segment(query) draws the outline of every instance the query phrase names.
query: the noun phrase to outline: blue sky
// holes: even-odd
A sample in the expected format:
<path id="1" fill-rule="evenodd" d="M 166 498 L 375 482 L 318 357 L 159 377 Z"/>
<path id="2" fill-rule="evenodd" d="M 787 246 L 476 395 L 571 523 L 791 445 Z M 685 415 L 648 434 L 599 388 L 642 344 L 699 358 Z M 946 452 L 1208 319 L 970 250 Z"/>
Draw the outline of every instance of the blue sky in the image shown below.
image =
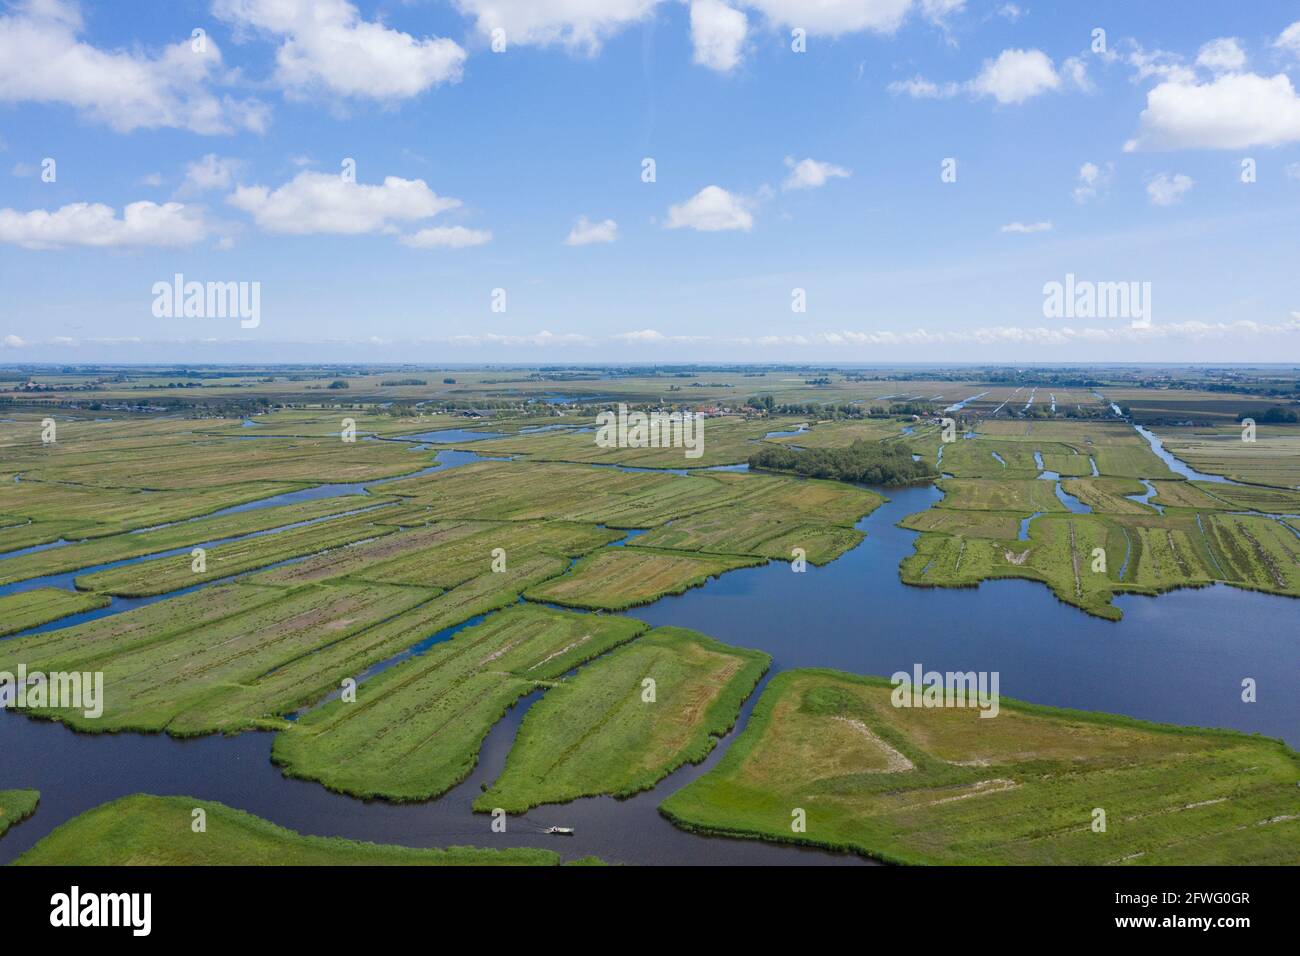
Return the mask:
<path id="1" fill-rule="evenodd" d="M 1300 7 L 1293 3 L 982 3 L 975 0 L 452 0 L 229 0 L 98 4 L 32 0 L 0 6 L 0 362 L 446 361 L 1207 362 L 1300 360 Z M 260 324 L 245 330 L 235 318 L 156 318 L 152 286 L 179 273 L 189 281 L 260 283 Z M 1150 317 L 1047 318 L 1043 285 L 1070 275 L 1084 281 L 1150 283 Z M 956 182 L 940 181 L 944 159 L 956 158 Z M 505 289 L 506 311 L 492 312 L 493 289 Z M 356 182 L 340 176 L 344 158 L 356 160 Z M 791 311 L 794 289 L 804 289 L 806 312 Z M 655 182 L 641 180 L 645 157 L 655 159 Z M 804 30 L 806 52 L 791 50 L 794 29 Z M 1245 159 L 1255 161 L 1255 182 L 1241 182 Z M 44 159 L 56 161 L 54 182 L 42 179 Z"/>

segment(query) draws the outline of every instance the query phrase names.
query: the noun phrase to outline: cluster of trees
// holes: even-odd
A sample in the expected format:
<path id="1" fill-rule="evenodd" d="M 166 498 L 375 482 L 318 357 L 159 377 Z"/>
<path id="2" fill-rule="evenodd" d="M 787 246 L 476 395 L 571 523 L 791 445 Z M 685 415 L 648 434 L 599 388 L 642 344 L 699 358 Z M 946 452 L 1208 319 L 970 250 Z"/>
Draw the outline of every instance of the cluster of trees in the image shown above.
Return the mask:
<path id="1" fill-rule="evenodd" d="M 1285 424 L 1300 423 L 1300 411 L 1276 406 L 1270 408 L 1264 413 L 1252 416 L 1243 414 L 1238 416 L 1238 422 L 1247 417 L 1253 417 L 1256 422 L 1263 424 Z"/>
<path id="2" fill-rule="evenodd" d="M 874 418 L 881 417 L 906 416 L 915 415 L 921 417 L 928 417 L 937 414 L 937 407 L 927 402 L 905 402 L 903 403 L 893 403 L 886 409 L 876 406 L 871 409 L 870 416 Z"/>
<path id="3" fill-rule="evenodd" d="M 934 406 L 921 403 L 895 403 L 886 408 L 882 406 L 873 406 L 869 408 L 862 404 L 848 403 L 833 404 L 827 403 L 777 403 L 770 394 L 750 398 L 748 403 L 771 414 L 802 416 L 820 420 L 834 420 L 872 418 L 880 418 L 914 414 L 922 416 L 934 413 Z"/>
<path id="4" fill-rule="evenodd" d="M 932 479 L 936 475 L 926 463 L 913 460 L 911 450 L 902 443 L 881 443 L 860 439 L 845 448 L 795 450 L 777 445 L 766 446 L 749 456 L 750 469 L 786 472 L 809 477 L 885 486 L 903 485 Z"/>

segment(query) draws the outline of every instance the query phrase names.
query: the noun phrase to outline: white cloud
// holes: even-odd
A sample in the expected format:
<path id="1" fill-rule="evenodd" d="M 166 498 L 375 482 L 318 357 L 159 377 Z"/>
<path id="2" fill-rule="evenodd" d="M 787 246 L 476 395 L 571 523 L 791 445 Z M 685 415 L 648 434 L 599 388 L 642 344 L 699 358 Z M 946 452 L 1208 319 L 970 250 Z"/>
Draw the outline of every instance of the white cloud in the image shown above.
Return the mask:
<path id="1" fill-rule="evenodd" d="M 1094 87 L 1087 73 L 1087 67 L 1085 61 L 1078 57 L 1069 57 L 1062 62 L 1060 74 L 1065 84 L 1086 93 L 1094 91 Z"/>
<path id="2" fill-rule="evenodd" d="M 7 208 L 0 210 L 0 242 L 12 243 L 31 249 L 53 249 L 68 246 L 84 246 L 100 248 L 181 247 L 192 245 L 206 237 L 207 229 L 198 210 L 173 202 L 161 204 L 145 201 L 127 204 L 120 219 L 113 208 L 103 204 L 73 203 L 52 211 L 41 209 L 23 212 Z"/>
<path id="3" fill-rule="evenodd" d="M 26 0 L 0 19 L 0 102 L 17 103 L 66 104 L 122 133 L 141 128 L 183 128 L 199 134 L 228 133 L 238 129 L 264 131 L 269 115 L 267 107 L 253 99 L 239 100 L 212 93 L 208 87 L 222 77 L 222 55 L 210 36 L 201 52 L 193 50 L 188 39 L 174 44 L 153 55 L 137 49 L 108 52 L 76 39 L 83 27 L 79 7 L 68 0 Z"/>
<path id="4" fill-rule="evenodd" d="M 1239 71 L 1246 65 L 1246 55 L 1237 39 L 1229 37 L 1214 39 L 1204 44 L 1200 49 L 1196 60 L 1196 64 L 1217 73 Z"/>
<path id="5" fill-rule="evenodd" d="M 1172 176 L 1166 173 L 1160 173 L 1148 182 L 1146 190 L 1152 204 L 1160 206 L 1169 206 L 1181 202 L 1182 198 L 1194 185 L 1194 181 L 1188 176 L 1184 174 L 1176 174 Z"/>
<path id="6" fill-rule="evenodd" d="M 688 0 L 696 62 L 718 71 L 731 71 L 740 61 L 749 24 L 742 8 L 761 14 L 769 28 L 784 31 L 798 26 L 812 36 L 834 37 L 865 31 L 893 34 L 916 6 L 928 20 L 943 26 L 946 18 L 964 8 L 963 0 L 745 0 Z M 460 12 L 475 19 L 477 31 L 486 37 L 501 29 L 507 45 L 562 45 L 572 51 L 595 55 L 609 38 L 630 26 L 650 19 L 665 0 L 452 0 Z"/>
<path id="7" fill-rule="evenodd" d="M 19 348 L 23 347 L 27 344 L 23 338 L 13 334 L 6 334 L 1 341 L 5 347 L 14 348 Z"/>
<path id="8" fill-rule="evenodd" d="M 377 22 L 362 19 L 356 7 L 346 0 L 214 0 L 213 12 L 224 20 L 268 34 L 281 42 L 276 55 L 276 81 L 287 91 L 301 95 L 320 91 L 350 97 L 393 100 L 413 97 L 434 86 L 459 80 L 467 53 L 451 39 L 432 37 L 417 38 Z"/>
<path id="9" fill-rule="evenodd" d="M 659 0 L 454 0 L 456 6 L 463 14 L 475 17 L 478 30 L 487 36 L 500 27 L 504 32 L 507 44 L 546 46 L 559 43 L 572 50 L 595 54 L 599 51 L 604 41 L 627 26 L 645 19 L 652 13 Z"/>
<path id="10" fill-rule="evenodd" d="M 790 28 L 799 27 L 807 30 L 809 35 L 837 37 L 844 34 L 865 31 L 890 34 L 899 28 L 912 7 L 912 0 L 799 0 L 745 0 L 746 6 L 760 11 L 772 25 Z"/>
<path id="11" fill-rule="evenodd" d="M 685 340 L 693 343 L 751 347 L 828 346 L 847 348 L 953 344 L 992 345 L 1007 343 L 1047 346 L 1089 343 L 1168 341 L 1176 340 L 1197 341 L 1300 334 L 1300 312 L 1294 312 L 1288 322 L 1280 324 L 1261 323 L 1250 320 L 1209 323 L 1194 321 L 1143 326 L 1121 325 L 1098 327 L 1043 327 L 990 326 L 948 331 L 933 331 L 917 328 L 901 332 L 890 330 L 855 330 L 827 331 L 802 334 L 731 337 L 697 336 L 672 336 L 648 329 L 614 335 L 613 340 L 634 344 L 670 344 Z"/>
<path id="12" fill-rule="evenodd" d="M 809 189 L 823 186 L 831 178 L 849 178 L 851 171 L 841 166 L 808 158 L 796 162 L 792 157 L 786 156 L 785 164 L 791 171 L 781 186 L 786 190 Z"/>
<path id="13" fill-rule="evenodd" d="M 1086 162 L 1081 165 L 1078 175 L 1078 183 L 1073 191 L 1073 197 L 1076 202 L 1082 204 L 1094 199 L 1108 191 L 1114 169 L 1114 163 L 1107 163 L 1104 169 L 1091 162 Z"/>
<path id="14" fill-rule="evenodd" d="M 576 333 L 553 333 L 547 330 L 529 335 L 486 333 L 476 335 L 466 334 L 453 336 L 446 340 L 452 345 L 477 347 L 486 345 L 503 346 L 533 346 L 537 347 L 591 345 L 593 341 L 590 337 Z"/>
<path id="15" fill-rule="evenodd" d="M 715 185 L 709 185 L 682 203 L 670 206 L 665 228 L 673 229 L 685 227 L 701 231 L 751 230 L 753 219 L 746 200 Z"/>
<path id="16" fill-rule="evenodd" d="M 403 237 L 400 241 L 404 244 L 413 248 L 464 248 L 485 244 L 492 239 L 492 231 L 470 229 L 463 226 L 454 226 L 450 227 L 433 227 L 422 229 L 411 235 Z"/>
<path id="17" fill-rule="evenodd" d="M 651 329 L 641 329 L 618 334 L 614 336 L 615 339 L 631 343 L 656 343 L 667 341 L 668 337 L 657 330 Z"/>
<path id="18" fill-rule="evenodd" d="M 1284 29 L 1275 41 L 1272 47 L 1291 53 L 1300 59 L 1300 20 Z"/>
<path id="19" fill-rule="evenodd" d="M 992 97 L 1002 104 L 1019 104 L 1030 98 L 1059 88 L 1061 83 L 1050 58 L 1040 50 L 1007 49 L 994 60 L 986 60 L 981 71 L 968 86 L 975 95 Z"/>
<path id="20" fill-rule="evenodd" d="M 180 192 L 186 194 L 194 194 L 217 189 L 224 190 L 230 188 L 239 172 L 244 166 L 243 161 L 231 158 L 225 158 L 209 153 L 198 160 L 187 164 L 185 176 Z"/>
<path id="21" fill-rule="evenodd" d="M 939 84 L 919 75 L 908 80 L 891 82 L 887 87 L 890 93 L 921 99 L 949 98 L 963 91 L 977 97 L 991 96 L 1002 104 L 1019 104 L 1032 97 L 1067 86 L 1088 92 L 1093 88 L 1083 61 L 1075 56 L 1065 60 L 1059 74 L 1050 58 L 1040 50 L 1006 49 L 995 59 L 985 60 L 979 74 L 968 82 Z"/>
<path id="22" fill-rule="evenodd" d="M 135 183 L 138 185 L 153 187 L 159 187 L 162 183 L 162 175 L 158 172 L 152 172 L 140 177 Z"/>
<path id="23" fill-rule="evenodd" d="M 1280 73 L 1272 77 L 1245 73 L 1221 75 L 1204 84 L 1169 81 L 1159 84 L 1148 92 L 1146 109 L 1140 114 L 1140 128 L 1136 137 L 1124 145 L 1125 152 L 1140 149 L 1163 150 L 1204 148 L 1215 149 L 1237 149 L 1253 146 L 1274 146 L 1300 141 L 1300 99 L 1286 74 Z"/>
<path id="24" fill-rule="evenodd" d="M 596 243 L 607 243 L 614 242 L 617 238 L 617 223 L 612 219 L 608 219 L 595 223 L 590 222 L 585 215 L 580 215 L 564 241 L 564 245 L 579 246 Z"/>
<path id="25" fill-rule="evenodd" d="M 946 27 L 948 18 L 963 11 L 965 4 L 965 0 L 921 0 L 921 12 L 925 19 L 938 26 Z"/>
<path id="26" fill-rule="evenodd" d="M 1300 162 L 1289 163 L 1285 168 L 1285 173 L 1289 179 L 1293 179 L 1300 180 Z"/>
<path id="27" fill-rule="evenodd" d="M 385 178 L 382 185 L 368 185 L 346 181 L 340 175 L 305 171 L 275 190 L 260 185 L 239 187 L 227 200 L 230 204 L 251 214 L 259 227 L 271 233 L 306 234 L 324 233 L 353 235 L 391 230 L 396 222 L 425 219 L 461 205 L 460 200 L 437 196 L 422 179 L 410 180 L 390 176 Z"/>
<path id="28" fill-rule="evenodd" d="M 720 72 L 728 72 L 739 64 L 748 26 L 747 19 L 743 13 L 717 0 L 693 0 L 690 7 L 690 22 L 691 36 L 694 49 L 694 62 Z"/>
<path id="29" fill-rule="evenodd" d="M 1181 58 L 1176 54 L 1160 50 L 1148 52 L 1134 42 L 1127 58 L 1128 64 L 1134 68 L 1133 82 L 1141 82 L 1151 78 L 1156 78 L 1165 81 L 1180 83 L 1194 83 L 1196 78 L 1194 71 L 1183 64 Z"/>
<path id="30" fill-rule="evenodd" d="M 699 335 L 695 336 L 681 335 L 667 335 L 655 329 L 641 329 L 612 335 L 613 340 L 626 344 L 637 345 L 682 344 L 689 344 L 706 343 L 714 340 L 712 336 Z"/>
<path id="31" fill-rule="evenodd" d="M 1013 22 L 1019 19 L 1023 14 L 1021 8 L 1013 3 L 1005 3 L 998 8 L 996 12 L 998 15 Z"/>
<path id="32" fill-rule="evenodd" d="M 1024 223 L 1017 221 L 1003 225 L 1000 229 L 1001 233 L 1009 233 L 1030 234 L 1049 231 L 1053 228 L 1051 221 L 1042 221 L 1031 223 Z"/>
<path id="33" fill-rule="evenodd" d="M 887 88 L 890 93 L 896 95 L 905 95 L 915 98 L 946 98 L 956 95 L 961 89 L 960 84 L 949 82 L 942 86 L 918 75 L 908 80 L 891 82 Z"/>

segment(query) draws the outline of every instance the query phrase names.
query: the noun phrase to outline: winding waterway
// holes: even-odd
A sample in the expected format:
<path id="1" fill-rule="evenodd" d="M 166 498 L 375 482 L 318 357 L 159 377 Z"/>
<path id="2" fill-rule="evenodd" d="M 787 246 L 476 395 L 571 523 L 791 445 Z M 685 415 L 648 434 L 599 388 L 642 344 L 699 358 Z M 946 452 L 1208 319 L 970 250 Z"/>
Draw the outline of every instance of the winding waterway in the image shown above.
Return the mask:
<path id="1" fill-rule="evenodd" d="M 1004 695 L 1052 705 L 1120 713 L 1147 719 L 1258 732 L 1300 744 L 1300 700 L 1294 682 L 1296 604 L 1288 598 L 1218 586 L 1148 597 L 1119 596 L 1123 622 L 1100 621 L 1058 601 L 1040 583 L 1012 580 L 987 582 L 976 589 L 920 589 L 900 583 L 897 563 L 911 552 L 916 533 L 895 526 L 903 516 L 928 508 L 941 494 L 928 486 L 881 491 L 891 500 L 857 524 L 869 536 L 862 544 L 827 566 L 795 574 L 785 562 L 730 572 L 697 589 L 628 612 L 652 624 L 692 627 L 728 643 L 762 649 L 773 656 L 772 671 L 814 665 L 885 676 L 920 663 L 927 669 L 998 671 Z M 539 846 L 558 850 L 568 858 L 593 854 L 611 862 L 642 864 L 862 863 L 860 858 L 762 842 L 703 837 L 675 829 L 656 813 L 661 799 L 713 767 L 735 735 L 734 730 L 702 765 L 684 767 L 650 791 L 630 799 L 589 798 L 511 818 L 506 834 L 492 834 L 487 817 L 469 810 L 474 797 L 499 774 L 519 723 L 538 693 L 524 699 L 490 732 L 472 776 L 437 801 L 404 805 L 361 801 L 328 792 L 315 783 L 285 779 L 270 762 L 270 732 L 179 741 L 163 735 L 88 735 L 0 710 L 0 748 L 4 787 L 33 787 L 43 794 L 37 814 L 0 839 L 0 864 L 13 859 L 60 823 L 103 802 L 136 792 L 185 795 L 227 803 L 301 832 L 420 846 Z M 1258 680 L 1258 703 L 1245 704 L 1239 698 L 1244 676 Z M 548 824 L 575 827 L 575 836 L 560 839 L 537 831 Z M 758 694 L 746 702 L 737 727 L 744 727 Z"/>

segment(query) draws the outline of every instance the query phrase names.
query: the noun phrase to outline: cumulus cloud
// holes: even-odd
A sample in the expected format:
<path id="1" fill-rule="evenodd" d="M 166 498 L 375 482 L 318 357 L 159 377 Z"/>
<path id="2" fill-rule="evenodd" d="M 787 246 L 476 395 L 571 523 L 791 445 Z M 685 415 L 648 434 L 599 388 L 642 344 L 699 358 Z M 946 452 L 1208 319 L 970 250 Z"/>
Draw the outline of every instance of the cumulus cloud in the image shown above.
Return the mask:
<path id="1" fill-rule="evenodd" d="M 1179 203 L 1185 194 L 1192 189 L 1194 182 L 1190 177 L 1184 174 L 1175 174 L 1171 176 L 1166 173 L 1160 173 L 1148 182 L 1146 188 L 1150 201 L 1153 205 L 1168 206 Z"/>
<path id="2" fill-rule="evenodd" d="M 1024 223 L 1017 221 L 1003 225 L 999 232 L 1006 233 L 1033 234 L 1034 233 L 1050 231 L 1053 224 L 1049 221 L 1042 221 L 1030 223 Z"/>
<path id="3" fill-rule="evenodd" d="M 921 11 L 924 18 L 938 26 L 946 28 L 949 18 L 963 11 L 965 6 L 965 0 L 921 0 Z"/>
<path id="4" fill-rule="evenodd" d="M 895 33 L 915 7 L 931 22 L 944 26 L 947 18 L 964 8 L 963 0 L 821 0 L 690 0 L 691 34 L 697 63 L 725 73 L 739 65 L 749 27 L 746 9 L 762 17 L 766 27 L 783 32 L 798 26 L 811 36 L 836 37 L 857 32 Z M 459 12 L 474 18 L 477 31 L 487 38 L 499 30 L 507 43 L 538 46 L 561 45 L 573 52 L 595 55 L 606 41 L 626 28 L 650 19 L 665 0 L 452 0 Z"/>
<path id="5" fill-rule="evenodd" d="M 786 28 L 800 27 L 808 31 L 808 35 L 838 37 L 845 34 L 866 31 L 888 34 L 895 32 L 902 24 L 912 7 L 912 0 L 818 0 L 814 4 L 804 0 L 745 0 L 745 5 L 762 13 L 771 25 Z"/>
<path id="6" fill-rule="evenodd" d="M 401 243 L 413 248 L 464 248 L 485 244 L 491 240 L 492 234 L 490 230 L 477 230 L 458 225 L 449 227 L 431 227 L 420 230 L 413 234 L 401 238 Z"/>
<path id="7" fill-rule="evenodd" d="M 547 46 L 558 43 L 571 50 L 593 55 L 599 51 L 604 41 L 627 26 L 645 19 L 652 13 L 659 0 L 454 0 L 456 6 L 463 14 L 474 17 L 479 31 L 488 37 L 497 29 L 503 30 L 507 44 Z"/>
<path id="8" fill-rule="evenodd" d="M 270 111 L 259 101 L 214 94 L 209 87 L 223 80 L 222 54 L 210 36 L 197 51 L 187 38 L 153 54 L 137 49 L 108 52 L 77 39 L 84 27 L 78 6 L 68 0 L 25 0 L 0 19 L 0 103 L 65 104 L 121 133 L 143 128 L 179 128 L 202 134 L 228 133 L 242 129 L 261 132 L 266 128 Z"/>
<path id="9" fill-rule="evenodd" d="M 1164 81 L 1179 83 L 1193 83 L 1196 79 L 1195 72 L 1184 64 L 1181 57 L 1176 54 L 1161 50 L 1147 51 L 1137 44 L 1130 41 L 1127 62 L 1134 70 L 1132 81 L 1136 83 L 1154 78 Z"/>
<path id="10" fill-rule="evenodd" d="M 1284 29 L 1274 42 L 1273 47 L 1300 58 L 1300 20 Z"/>
<path id="11" fill-rule="evenodd" d="M 187 164 L 185 176 L 179 192 L 186 194 L 195 194 L 208 191 L 229 189 L 244 165 L 242 160 L 220 157 L 210 152 L 198 160 Z"/>
<path id="12" fill-rule="evenodd" d="M 887 88 L 892 95 L 905 95 L 919 99 L 934 99 L 954 96 L 961 91 L 961 85 L 953 82 L 940 85 L 922 76 L 918 75 L 908 80 L 891 82 Z"/>
<path id="13" fill-rule="evenodd" d="M 1216 73 L 1240 71 L 1246 65 L 1246 56 L 1238 39 L 1229 37 L 1211 40 L 1201 46 L 1196 60 L 1196 64 Z"/>
<path id="14" fill-rule="evenodd" d="M 590 222 L 585 215 L 580 215 L 563 243 L 569 246 L 581 246 L 589 244 L 614 242 L 617 238 L 617 223 L 612 219 L 608 219 L 595 223 Z"/>
<path id="15" fill-rule="evenodd" d="M 685 340 L 698 344 L 770 347 L 830 346 L 848 348 L 957 344 L 970 345 L 1024 344 L 1046 346 L 1095 343 L 1169 341 L 1200 341 L 1229 338 L 1236 340 L 1248 337 L 1273 337 L 1300 333 L 1300 313 L 1292 313 L 1288 321 L 1278 324 L 1262 323 L 1250 320 L 1208 323 L 1196 321 L 1145 326 L 1121 325 L 1097 327 L 1044 327 L 990 326 L 956 330 L 932 331 L 921 328 L 904 331 L 880 330 L 859 331 L 855 330 L 827 331 L 803 334 L 730 337 L 664 335 L 652 328 L 613 336 L 615 340 L 631 344 L 655 345 Z"/>
<path id="16" fill-rule="evenodd" d="M 23 338 L 13 334 L 6 334 L 0 342 L 4 347 L 15 348 L 19 348 L 23 347 L 27 344 Z"/>
<path id="17" fill-rule="evenodd" d="M 1091 162 L 1084 162 L 1079 169 L 1077 184 L 1072 193 L 1074 200 L 1078 203 L 1083 204 L 1096 198 L 1108 190 L 1113 175 L 1114 163 L 1107 163 L 1104 169 Z"/>
<path id="18" fill-rule="evenodd" d="M 970 83 L 970 89 L 976 96 L 991 96 L 1002 104 L 1019 104 L 1030 98 L 1060 88 L 1061 82 L 1050 58 L 1040 50 L 1007 49 L 994 60 L 986 60 L 981 71 Z"/>
<path id="19" fill-rule="evenodd" d="M 748 207 L 750 202 L 715 185 L 709 185 L 682 203 L 670 206 L 665 228 L 674 229 L 683 227 L 707 232 L 734 230 L 749 231 L 753 225 L 753 217 Z"/>
<path id="20" fill-rule="evenodd" d="M 1282 72 L 1269 78 L 1253 73 L 1225 73 L 1206 83 L 1176 81 L 1162 82 L 1148 92 L 1146 109 L 1140 114 L 1138 135 L 1124 145 L 1124 150 L 1237 149 L 1253 146 L 1276 146 L 1300 141 L 1300 100 L 1288 76 Z"/>
<path id="21" fill-rule="evenodd" d="M 1092 92 L 1095 88 L 1088 75 L 1086 63 L 1080 57 L 1069 57 L 1062 62 L 1060 72 L 1061 77 L 1064 84 L 1085 93 Z"/>
<path id="22" fill-rule="evenodd" d="M 786 190 L 812 189 L 823 186 L 830 178 L 849 178 L 851 171 L 838 165 L 809 158 L 797 161 L 792 157 L 786 156 L 785 165 L 791 170 L 781 186 Z"/>
<path id="23" fill-rule="evenodd" d="M 261 185 L 239 187 L 227 199 L 230 204 L 251 214 L 259 227 L 268 232 L 303 235 L 321 233 L 353 235 L 393 230 L 398 222 L 425 219 L 462 205 L 459 199 L 437 196 L 422 179 L 410 180 L 389 176 L 379 185 L 367 185 L 345 180 L 340 175 L 305 171 L 275 190 Z"/>
<path id="24" fill-rule="evenodd" d="M 720 72 L 729 72 L 739 64 L 748 28 L 748 23 L 745 14 L 717 0 L 693 0 L 690 7 L 690 27 L 694 53 L 694 62 Z"/>
<path id="25" fill-rule="evenodd" d="M 907 80 L 891 82 L 887 88 L 891 94 L 921 99 L 949 98 L 964 91 L 977 98 L 991 97 L 1001 104 L 1018 104 L 1044 93 L 1072 87 L 1086 92 L 1093 88 L 1083 61 L 1076 57 L 1065 59 L 1059 73 L 1050 57 L 1040 50 L 1005 49 L 995 59 L 984 60 L 981 71 L 972 79 L 963 83 L 950 82 L 939 84 L 919 75 Z"/>
<path id="26" fill-rule="evenodd" d="M 587 336 L 575 333 L 553 333 L 547 330 L 543 330 L 537 333 L 525 335 L 492 333 L 464 334 L 450 337 L 446 341 L 454 345 L 475 347 L 480 346 L 532 346 L 541 347 L 587 345 L 592 344 L 594 340 Z"/>
<path id="27" fill-rule="evenodd" d="M 208 233 L 200 212 L 180 203 L 171 202 L 162 204 L 140 201 L 126 205 L 120 218 L 112 207 L 97 203 L 72 203 L 51 211 L 40 209 L 22 212 L 7 208 L 0 210 L 0 241 L 15 244 L 31 249 L 54 249 L 70 246 L 82 246 L 99 248 L 182 247 L 201 241 Z"/>
<path id="28" fill-rule="evenodd" d="M 299 95 L 322 92 L 348 97 L 388 100 L 411 98 L 434 86 L 460 80 L 466 53 L 457 43 L 447 38 L 414 36 L 362 18 L 356 7 L 346 0 L 214 0 L 214 14 L 239 27 L 264 34 L 278 40 L 275 79 L 286 91 Z"/>

